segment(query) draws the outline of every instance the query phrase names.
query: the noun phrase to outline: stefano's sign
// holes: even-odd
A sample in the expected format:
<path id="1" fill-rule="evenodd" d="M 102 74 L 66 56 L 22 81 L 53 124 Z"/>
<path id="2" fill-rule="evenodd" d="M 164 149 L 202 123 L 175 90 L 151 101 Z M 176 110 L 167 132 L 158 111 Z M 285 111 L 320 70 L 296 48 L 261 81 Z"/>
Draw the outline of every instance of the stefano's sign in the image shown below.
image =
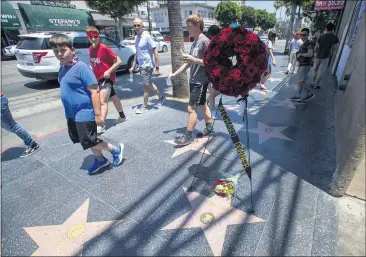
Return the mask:
<path id="1" fill-rule="evenodd" d="M 8 22 L 13 21 L 17 19 L 17 16 L 16 15 L 8 14 L 1 14 L 1 22 Z"/>
<path id="2" fill-rule="evenodd" d="M 76 27 L 80 25 L 81 24 L 80 20 L 74 19 L 49 19 L 49 22 L 53 25 L 57 27 Z"/>
<path id="3" fill-rule="evenodd" d="M 343 9 L 345 4 L 345 0 L 332 1 L 322 0 L 316 0 L 315 6 L 314 10 L 336 10 Z"/>

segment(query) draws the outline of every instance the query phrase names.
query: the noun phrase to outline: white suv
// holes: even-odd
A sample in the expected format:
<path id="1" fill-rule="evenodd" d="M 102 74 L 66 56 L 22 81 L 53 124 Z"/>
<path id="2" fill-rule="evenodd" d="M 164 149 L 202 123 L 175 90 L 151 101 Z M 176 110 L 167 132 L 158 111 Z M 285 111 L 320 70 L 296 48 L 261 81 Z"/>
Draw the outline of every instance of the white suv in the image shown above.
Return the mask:
<path id="1" fill-rule="evenodd" d="M 48 43 L 51 36 L 56 33 L 52 32 L 53 33 L 36 33 L 21 35 L 15 52 L 16 57 L 18 61 L 17 68 L 18 70 L 23 76 L 43 80 L 52 80 L 57 79 L 60 66 L 59 61 L 58 61 Z M 136 51 L 134 47 L 124 46 L 103 35 L 100 35 L 100 41 L 110 47 L 120 58 L 122 62 L 121 66 L 117 71 L 127 70 L 131 67 Z M 73 42 L 76 54 L 80 60 L 87 64 L 90 64 L 89 55 L 89 51 L 88 49 L 90 45 L 85 32 L 62 32 L 70 37 Z"/>

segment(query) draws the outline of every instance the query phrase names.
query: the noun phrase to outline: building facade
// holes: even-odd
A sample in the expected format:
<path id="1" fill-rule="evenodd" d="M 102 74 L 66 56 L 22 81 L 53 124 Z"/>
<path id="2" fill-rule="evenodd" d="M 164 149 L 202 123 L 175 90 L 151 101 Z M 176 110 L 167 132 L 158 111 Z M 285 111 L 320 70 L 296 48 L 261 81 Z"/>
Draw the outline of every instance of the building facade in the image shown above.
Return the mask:
<path id="1" fill-rule="evenodd" d="M 207 32 L 208 28 L 212 25 L 216 25 L 220 24 L 214 19 L 214 7 L 203 3 L 192 3 L 189 1 L 181 1 L 181 7 L 182 25 L 184 33 L 184 38 L 186 42 L 190 41 L 188 34 L 186 23 L 187 17 L 192 14 L 197 14 L 203 17 L 204 21 L 204 32 Z M 163 3 L 158 7 L 151 8 L 151 15 L 153 20 L 156 24 L 156 30 L 160 31 L 160 32 L 168 41 L 170 37 L 169 22 L 167 5 Z M 205 0 L 200 2 L 206 2 Z M 196 2 L 195 0 L 191 2 Z"/>
<path id="2" fill-rule="evenodd" d="M 345 193 L 365 200 L 365 92 L 365 52 L 366 2 L 361 0 L 349 1 L 345 3 L 337 30 L 337 34 L 340 42 L 333 53 L 333 57 L 330 64 L 330 68 L 338 83 L 337 89 L 334 98 L 334 114 L 337 168 L 334 174 L 332 184 L 331 194 L 335 196 L 343 196 Z"/>

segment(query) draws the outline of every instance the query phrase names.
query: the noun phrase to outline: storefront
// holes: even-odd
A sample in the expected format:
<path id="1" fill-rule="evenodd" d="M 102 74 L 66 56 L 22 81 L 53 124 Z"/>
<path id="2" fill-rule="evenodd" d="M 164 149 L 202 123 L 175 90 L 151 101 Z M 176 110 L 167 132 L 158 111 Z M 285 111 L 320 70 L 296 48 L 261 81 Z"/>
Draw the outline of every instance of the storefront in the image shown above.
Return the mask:
<path id="1" fill-rule="evenodd" d="M 1 1 L 1 39 L 2 47 L 13 45 L 17 44 L 19 32 L 19 30 L 21 26 L 19 19 L 16 14 L 16 12 L 10 3 L 6 1 Z"/>
<path id="2" fill-rule="evenodd" d="M 92 15 L 87 11 L 77 9 L 69 8 L 47 6 L 18 3 L 19 9 L 28 32 L 45 31 L 85 31 L 86 27 L 93 25 L 95 25 Z"/>
<path id="3" fill-rule="evenodd" d="M 92 11 L 91 13 L 94 20 L 95 25 L 98 29 L 101 34 L 105 34 L 108 37 L 118 42 L 120 41 L 119 33 L 118 32 L 117 25 L 115 20 L 111 18 L 101 14 L 98 12 L 96 12 Z"/>

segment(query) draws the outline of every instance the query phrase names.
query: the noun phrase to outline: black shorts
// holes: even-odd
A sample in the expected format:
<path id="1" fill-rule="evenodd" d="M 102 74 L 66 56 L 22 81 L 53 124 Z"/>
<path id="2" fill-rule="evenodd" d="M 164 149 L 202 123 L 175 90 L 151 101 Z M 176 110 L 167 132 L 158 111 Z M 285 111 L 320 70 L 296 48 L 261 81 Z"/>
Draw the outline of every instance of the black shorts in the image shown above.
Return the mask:
<path id="1" fill-rule="evenodd" d="M 103 78 L 98 81 L 99 88 L 100 88 L 101 90 L 103 85 L 103 88 L 108 87 L 112 88 L 111 89 L 111 92 L 109 97 L 115 96 L 116 95 L 113 85 L 114 84 L 112 80 L 111 79 L 107 79 Z M 103 82 L 105 81 L 105 83 Z M 103 84 L 104 83 L 104 86 Z"/>
<path id="2" fill-rule="evenodd" d="M 69 136 L 70 138 L 74 144 L 79 143 L 81 144 L 84 150 L 88 149 L 97 145 L 104 141 L 97 137 L 97 125 L 95 121 L 81 122 L 76 122 L 72 119 L 68 119 L 67 121 L 68 129 Z"/>
<path id="3" fill-rule="evenodd" d="M 190 92 L 189 105 L 192 106 L 204 105 L 206 102 L 206 96 L 208 85 L 208 83 L 202 84 L 190 83 Z"/>

